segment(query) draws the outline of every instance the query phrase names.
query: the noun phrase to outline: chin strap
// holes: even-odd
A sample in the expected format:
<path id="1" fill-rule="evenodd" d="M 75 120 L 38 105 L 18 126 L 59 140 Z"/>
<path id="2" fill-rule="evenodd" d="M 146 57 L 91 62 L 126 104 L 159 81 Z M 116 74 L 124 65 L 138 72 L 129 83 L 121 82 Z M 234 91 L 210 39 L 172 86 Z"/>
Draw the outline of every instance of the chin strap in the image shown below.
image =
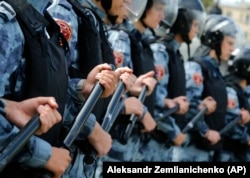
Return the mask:
<path id="1" fill-rule="evenodd" d="M 140 19 L 140 21 L 144 27 L 144 28 L 148 28 L 148 25 L 142 20 L 144 19 Z"/>
<path id="2" fill-rule="evenodd" d="M 116 15 L 117 16 L 111 15 L 107 13 L 107 17 L 112 25 L 116 24 L 116 19 L 119 17 Z"/>

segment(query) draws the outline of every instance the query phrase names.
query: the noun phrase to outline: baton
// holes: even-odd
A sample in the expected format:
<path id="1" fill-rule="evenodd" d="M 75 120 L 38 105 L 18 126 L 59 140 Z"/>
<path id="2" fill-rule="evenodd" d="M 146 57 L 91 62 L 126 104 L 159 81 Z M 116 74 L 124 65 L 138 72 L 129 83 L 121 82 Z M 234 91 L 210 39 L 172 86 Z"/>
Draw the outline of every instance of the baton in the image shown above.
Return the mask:
<path id="1" fill-rule="evenodd" d="M 119 81 L 117 88 L 111 99 L 107 108 L 107 112 L 105 114 L 104 119 L 102 123 L 102 128 L 107 132 L 108 132 L 110 128 L 109 125 L 111 122 L 115 122 L 112 120 L 113 114 L 119 102 L 122 95 L 125 91 L 125 86 L 123 82 L 121 81 Z M 84 162 L 87 164 L 92 164 L 96 159 L 97 152 L 96 151 L 92 146 L 88 144 L 86 147 L 87 148 L 87 152 L 84 158 Z M 116 119 L 115 117 L 114 120 Z"/>
<path id="2" fill-rule="evenodd" d="M 201 116 L 205 116 L 204 115 L 207 110 L 207 107 L 205 107 L 197 113 L 192 119 L 193 120 L 189 121 L 187 125 L 183 128 L 182 132 L 185 133 L 192 128 L 193 128 L 193 126 L 199 119 L 204 118 Z M 152 133 L 153 136 L 157 139 L 161 139 L 161 141 L 166 141 L 166 146 L 168 147 L 172 145 L 172 141 L 168 139 L 165 135 L 165 133 L 159 129 L 155 129 Z"/>
<path id="3" fill-rule="evenodd" d="M 178 104 L 173 107 L 167 110 L 163 113 L 158 114 L 158 118 L 155 119 L 156 121 L 157 122 L 162 120 L 174 113 L 179 110 L 179 104 Z M 163 141 L 167 140 L 165 133 L 158 127 L 156 127 L 151 133 L 156 140 L 160 140 Z M 170 143 L 172 141 L 166 141 L 169 142 L 168 145 L 170 145 Z"/>
<path id="4" fill-rule="evenodd" d="M 62 147 L 63 148 L 65 148 L 69 150 L 70 147 L 77 137 L 83 128 L 88 118 L 97 102 L 102 94 L 104 90 L 103 86 L 98 82 L 97 82 L 93 88 L 89 96 L 78 114 L 70 130 L 67 134 L 63 142 Z M 50 171 L 46 170 L 44 170 L 42 176 L 40 177 L 45 178 L 50 178 L 52 177 L 52 173 Z M 111 65 L 113 70 L 114 70 L 114 66 L 112 65 Z"/>
<path id="5" fill-rule="evenodd" d="M 73 125 L 67 135 L 63 142 L 63 146 L 66 148 L 69 148 L 75 140 L 81 131 L 85 123 L 92 111 L 97 102 L 102 94 L 104 90 L 103 86 L 98 82 L 97 82 L 91 92 L 89 96 L 81 109 L 76 118 Z M 112 64 L 112 69 L 113 71 L 115 67 Z"/>
<path id="6" fill-rule="evenodd" d="M 178 112 L 179 106 L 178 104 L 173 107 L 167 110 L 163 113 L 161 113 L 159 114 L 157 119 L 154 120 L 159 121 L 163 119 L 176 112 L 177 110 Z"/>
<path id="7" fill-rule="evenodd" d="M 0 173 L 5 167 L 13 158 L 25 145 L 38 129 L 41 125 L 41 123 L 38 115 L 35 115 L 17 134 L 14 138 L 5 148 L 2 152 L 0 156 Z"/>
<path id="8" fill-rule="evenodd" d="M 84 125 L 90 114 L 102 93 L 103 92 L 103 88 L 99 82 L 94 86 L 94 87 L 90 95 L 87 99 L 77 116 L 70 130 L 65 138 L 63 142 L 63 147 L 67 148 L 71 148 L 70 147 L 81 131 Z"/>
<path id="9" fill-rule="evenodd" d="M 90 114 L 102 93 L 104 89 L 103 88 L 99 82 L 97 82 L 91 92 L 91 93 L 84 104 L 77 116 L 70 130 L 67 134 L 65 138 L 61 147 L 69 150 L 70 147 L 77 137 L 81 131 Z M 41 177 L 42 178 L 51 178 L 53 174 L 53 173 L 47 170 L 43 170 Z"/>
<path id="10" fill-rule="evenodd" d="M 194 124 L 200 119 L 203 118 L 203 117 L 207 110 L 207 107 L 203 107 L 193 118 L 191 121 L 189 121 L 183 129 L 182 132 L 185 133 L 189 131 L 189 130 L 193 128 Z"/>
<path id="11" fill-rule="evenodd" d="M 125 144 L 126 144 L 127 141 L 131 134 L 135 124 L 137 120 L 137 118 L 135 114 L 132 114 L 129 119 L 129 122 L 125 130 L 123 137 L 121 138 L 121 142 Z M 142 88 L 142 89 L 139 96 L 138 97 L 139 100 L 143 103 L 146 97 L 147 87 L 145 84 Z"/>
<path id="12" fill-rule="evenodd" d="M 226 133 L 228 131 L 240 121 L 241 117 L 240 115 L 238 116 L 236 117 L 238 118 L 236 118 L 230 122 L 224 127 L 219 131 L 220 135 L 222 135 Z"/>
<path id="13" fill-rule="evenodd" d="M 120 100 L 122 95 L 125 91 L 125 85 L 120 81 L 116 90 L 107 108 L 107 112 L 106 112 L 102 123 L 102 127 L 105 131 L 109 131 L 109 126 L 108 126 L 111 121 L 113 117 L 114 112 L 118 111 L 117 110 L 117 108 L 120 112 L 119 108 L 120 108 L 120 110 L 122 105 L 123 107 L 123 102 L 121 103 L 119 102 L 123 100 Z M 119 106 L 120 104 L 121 106 Z"/>
<path id="14" fill-rule="evenodd" d="M 124 105 L 125 98 L 120 98 L 120 100 L 117 105 L 115 109 L 114 110 L 112 115 L 109 116 L 111 117 L 109 121 L 110 122 L 103 122 L 102 124 L 102 128 L 107 132 L 109 132 L 111 129 L 113 125 L 113 124 L 120 113 Z"/>

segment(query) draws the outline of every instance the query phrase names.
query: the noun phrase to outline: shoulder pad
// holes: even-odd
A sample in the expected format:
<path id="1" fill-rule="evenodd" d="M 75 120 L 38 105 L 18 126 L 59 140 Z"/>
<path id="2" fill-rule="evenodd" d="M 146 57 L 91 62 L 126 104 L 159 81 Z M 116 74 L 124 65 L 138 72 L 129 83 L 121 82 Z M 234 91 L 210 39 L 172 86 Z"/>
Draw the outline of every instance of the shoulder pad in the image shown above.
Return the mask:
<path id="1" fill-rule="evenodd" d="M 186 85 L 189 86 L 201 86 L 203 84 L 204 78 L 202 72 L 202 70 L 199 64 L 193 61 L 186 61 L 184 64 L 184 66 L 186 74 Z"/>
<path id="2" fill-rule="evenodd" d="M 231 110 L 236 109 L 238 107 L 239 107 L 238 99 L 236 91 L 231 87 L 226 87 L 228 98 L 227 104 L 227 108 Z"/>
<path id="3" fill-rule="evenodd" d="M 128 39 L 128 35 L 125 31 L 121 30 L 119 32 L 119 36 L 121 40 L 127 40 Z"/>
<path id="4" fill-rule="evenodd" d="M 8 21 L 10 21 L 16 16 L 16 12 L 14 10 L 7 2 L 3 1 L 1 1 L 0 4 L 0 14 L 3 15 L 4 19 Z"/>

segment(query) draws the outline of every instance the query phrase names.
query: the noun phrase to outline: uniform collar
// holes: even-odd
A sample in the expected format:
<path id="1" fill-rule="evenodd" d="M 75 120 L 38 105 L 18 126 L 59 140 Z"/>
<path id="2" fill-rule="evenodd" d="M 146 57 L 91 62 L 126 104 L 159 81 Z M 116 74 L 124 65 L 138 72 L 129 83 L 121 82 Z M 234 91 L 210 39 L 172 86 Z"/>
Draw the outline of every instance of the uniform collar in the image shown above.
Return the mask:
<path id="1" fill-rule="evenodd" d="M 37 10 L 42 14 L 44 14 L 44 12 L 46 9 L 51 3 L 51 1 L 49 0 L 28 0 L 29 3 Z"/>
<path id="2" fill-rule="evenodd" d="M 177 52 L 179 50 L 180 46 L 180 44 L 174 39 L 170 41 L 171 46 L 172 46 L 174 51 Z"/>
<path id="3" fill-rule="evenodd" d="M 209 56 L 205 56 L 204 59 L 205 60 L 212 64 L 214 67 L 218 68 L 220 63 L 210 56 L 208 55 Z"/>

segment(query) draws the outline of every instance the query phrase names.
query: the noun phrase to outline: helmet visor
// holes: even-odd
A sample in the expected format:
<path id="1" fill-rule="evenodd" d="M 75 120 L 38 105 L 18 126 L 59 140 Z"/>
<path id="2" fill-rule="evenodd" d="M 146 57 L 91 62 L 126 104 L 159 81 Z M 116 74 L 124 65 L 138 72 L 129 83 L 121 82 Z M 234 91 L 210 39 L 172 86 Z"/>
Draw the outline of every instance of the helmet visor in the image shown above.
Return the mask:
<path id="1" fill-rule="evenodd" d="M 166 3 L 164 10 L 164 18 L 161 23 L 161 25 L 163 25 L 168 28 L 170 28 L 173 24 L 177 17 L 178 11 L 178 1 L 176 0 L 167 0 L 166 2 L 165 0 L 165 5 Z"/>
<path id="2" fill-rule="evenodd" d="M 245 34 L 241 27 L 240 26 L 236 24 L 237 32 L 235 36 L 236 37 L 235 44 L 235 48 L 241 48 L 245 46 L 247 42 L 246 39 L 247 39 Z"/>
<path id="3" fill-rule="evenodd" d="M 238 31 L 238 27 L 237 29 L 236 24 L 231 20 L 227 19 L 225 20 L 220 22 L 212 27 L 211 30 L 213 32 L 217 31 L 221 31 L 222 32 L 224 36 L 229 36 L 235 38 L 236 38 L 236 35 Z"/>
<path id="4" fill-rule="evenodd" d="M 197 36 L 200 37 L 201 33 L 202 35 L 204 24 L 205 24 L 206 16 L 206 12 L 202 11 L 194 10 L 190 10 L 192 15 L 191 16 L 193 17 L 189 18 L 193 20 L 191 21 L 196 21 L 198 26 L 199 31 Z"/>
<path id="5" fill-rule="evenodd" d="M 127 16 L 128 20 L 132 23 L 136 22 L 141 16 L 145 9 L 147 2 L 146 0 L 123 0 L 124 4 L 125 8 L 126 6 L 127 12 Z"/>

